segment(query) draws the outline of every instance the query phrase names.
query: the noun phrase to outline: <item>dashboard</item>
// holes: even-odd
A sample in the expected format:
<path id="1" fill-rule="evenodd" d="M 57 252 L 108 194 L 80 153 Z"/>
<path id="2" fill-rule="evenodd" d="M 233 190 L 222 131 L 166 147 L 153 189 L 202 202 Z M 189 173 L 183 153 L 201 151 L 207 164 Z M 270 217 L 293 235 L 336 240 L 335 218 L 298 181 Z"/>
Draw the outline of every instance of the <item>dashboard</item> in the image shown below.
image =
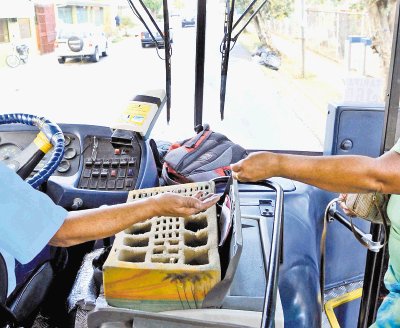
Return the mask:
<path id="1" fill-rule="evenodd" d="M 42 188 L 55 202 L 69 210 L 98 207 L 102 205 L 108 205 L 125 202 L 129 191 L 134 189 L 158 186 L 158 177 L 153 155 L 147 140 L 143 139 L 139 134 L 133 135 L 130 145 L 113 145 L 111 136 L 113 132 L 109 127 L 73 124 L 58 124 L 64 133 L 65 141 L 65 146 L 63 159 L 57 169 Z M 36 128 L 18 124 L 0 126 L 0 161 L 11 159 L 17 155 L 32 142 L 38 132 Z M 51 155 L 49 151 L 32 171 L 31 177 L 39 171 L 47 162 Z"/>

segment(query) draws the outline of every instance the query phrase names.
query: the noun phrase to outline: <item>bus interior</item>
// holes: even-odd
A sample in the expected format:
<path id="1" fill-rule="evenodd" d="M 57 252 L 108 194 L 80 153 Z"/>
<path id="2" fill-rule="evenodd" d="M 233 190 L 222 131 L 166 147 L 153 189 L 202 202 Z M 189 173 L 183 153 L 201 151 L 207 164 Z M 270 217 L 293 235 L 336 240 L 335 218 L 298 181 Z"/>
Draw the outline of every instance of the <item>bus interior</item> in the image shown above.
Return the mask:
<path id="1" fill-rule="evenodd" d="M 21 326 L 52 327 L 51 321 L 60 327 L 311 327 L 367 327 L 374 322 L 378 306 L 384 295 L 383 277 L 388 259 L 386 246 L 379 248 L 383 227 L 354 218 L 355 226 L 370 248 L 364 247 L 354 238 L 349 221 L 340 209 L 327 205 L 339 195 L 306 184 L 279 177 L 255 183 L 241 183 L 223 176 L 210 182 L 216 193 L 223 194 L 226 187 L 233 204 L 229 213 L 233 226 L 224 244 L 218 247 L 221 270 L 221 281 L 205 295 L 202 303 L 180 302 L 182 308 L 163 311 L 137 307 L 110 305 L 105 297 L 102 279 L 104 262 L 113 246 L 114 237 L 107 238 L 63 249 L 48 246 L 28 265 L 17 264 L 16 273 L 19 292 L 8 299 L 0 287 L 0 301 L 10 309 Z M 33 186 L 45 193 L 57 204 L 70 211 L 79 210 L 124 203 L 138 193 L 160 188 L 160 174 L 157 168 L 157 154 L 151 145 L 154 131 L 159 127 L 160 113 L 166 112 L 167 122 L 174 117 L 174 101 L 180 97 L 180 90 L 175 89 L 172 81 L 174 69 L 173 50 L 178 36 L 171 43 L 169 1 L 162 0 L 163 25 L 156 21 L 142 1 L 128 0 L 128 6 L 153 38 L 156 50 L 162 55 L 165 68 L 163 76 L 165 88 L 137 94 L 133 100 L 146 103 L 154 109 L 154 116 L 143 131 L 132 132 L 124 125 L 109 126 L 96 124 L 55 122 L 48 117 L 43 118 L 32 113 L 7 113 L 3 107 L 0 117 L 0 154 L 10 154 L 0 158 L 8 164 L 25 168 L 18 173 Z M 396 3 L 391 58 L 384 101 L 378 103 L 334 102 L 325 105 L 327 111 L 323 149 L 310 150 L 246 147 L 249 152 L 265 150 L 315 156 L 357 154 L 376 157 L 392 147 L 398 134 L 397 124 L 399 96 L 400 50 L 399 7 Z M 253 1 L 237 16 L 234 0 L 225 0 L 224 5 L 223 38 L 220 49 L 220 81 L 211 85 L 219 94 L 218 115 L 222 124 L 229 124 L 229 90 L 231 62 L 230 53 L 240 34 L 269 1 Z M 207 1 L 197 0 L 195 21 L 188 29 L 195 30 L 194 93 L 193 120 L 179 123 L 195 128 L 207 123 L 203 120 L 204 90 L 207 26 Z M 31 143 L 40 128 L 55 135 L 54 149 L 42 158 L 32 157 Z M 275 123 L 271 116 L 262 132 L 267 139 L 270 128 L 284 131 L 284 122 Z M 54 260 L 48 269 L 50 258 L 57 258 L 58 271 L 55 276 Z M 217 220 L 222 220 L 222 206 L 216 206 Z M 164 38 L 162 44 L 157 44 L 156 33 Z M 121 261 L 136 262 L 128 254 Z M 243 127 L 236 135 L 251 133 Z M 212 259 L 209 252 L 205 263 L 200 262 L 200 267 Z M 259 83 L 255 81 L 241 81 L 245 84 Z M 244 27 L 236 34 L 240 22 Z M 186 189 L 185 184 L 173 187 Z M 320 241 L 326 233 L 326 242 Z M 189 137 L 182 134 L 179 139 Z"/>

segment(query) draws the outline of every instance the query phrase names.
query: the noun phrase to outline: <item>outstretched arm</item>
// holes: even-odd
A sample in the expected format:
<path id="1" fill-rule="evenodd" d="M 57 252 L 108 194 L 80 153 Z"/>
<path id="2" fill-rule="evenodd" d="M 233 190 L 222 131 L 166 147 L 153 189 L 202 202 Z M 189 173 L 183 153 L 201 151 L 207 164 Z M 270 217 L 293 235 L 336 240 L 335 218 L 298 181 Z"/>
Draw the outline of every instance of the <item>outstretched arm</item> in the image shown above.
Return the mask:
<path id="1" fill-rule="evenodd" d="M 232 165 L 233 176 L 242 181 L 255 181 L 276 176 L 288 178 L 309 184 L 329 191 L 347 193 L 379 191 L 385 193 L 400 193 L 400 154 L 394 151 L 390 151 L 378 158 L 372 158 L 364 156 L 351 155 L 347 156 L 308 156 L 284 154 L 278 154 L 267 152 L 259 152 L 250 154 L 247 158 Z"/>
<path id="2" fill-rule="evenodd" d="M 172 193 L 166 193 L 145 199 L 139 200 L 134 202 L 110 206 L 102 208 L 92 209 L 70 212 L 63 224 L 50 241 L 50 245 L 66 247 L 91 240 L 101 239 L 115 234 L 138 222 L 148 219 L 155 216 L 187 216 L 198 213 L 207 209 L 216 203 L 219 199 L 219 195 L 209 195 L 209 197 L 204 197 L 199 193 L 192 197 L 188 196 L 184 196 Z"/>

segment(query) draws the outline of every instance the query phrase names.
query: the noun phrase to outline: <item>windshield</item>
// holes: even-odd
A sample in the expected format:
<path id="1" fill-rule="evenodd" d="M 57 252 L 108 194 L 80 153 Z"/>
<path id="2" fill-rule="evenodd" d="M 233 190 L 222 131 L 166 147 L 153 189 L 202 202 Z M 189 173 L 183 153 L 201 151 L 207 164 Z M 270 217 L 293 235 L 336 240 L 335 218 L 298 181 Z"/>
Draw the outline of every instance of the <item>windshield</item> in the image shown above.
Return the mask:
<path id="1" fill-rule="evenodd" d="M 377 26 L 377 12 L 366 6 L 364 1 L 306 1 L 274 0 L 258 14 L 231 45 L 225 95 L 224 120 L 220 119 L 221 45 L 224 35 L 225 1 L 208 1 L 207 7 L 203 109 L 203 123 L 208 123 L 212 130 L 224 133 L 230 139 L 248 149 L 323 151 L 324 145 L 326 119 L 330 104 L 343 103 L 383 106 L 390 56 L 392 21 L 392 15 L 385 15 L 387 30 Z M 144 39 L 146 30 L 126 1 L 29 1 L 20 0 L 16 6 L 13 1 L 3 1 L 0 5 L 0 76 L 2 88 L 0 103 L 2 113 L 24 112 L 42 116 L 59 123 L 78 123 L 111 126 L 134 96 L 155 89 L 166 89 L 165 76 L 164 48 L 157 49 L 151 39 Z M 151 133 L 152 139 L 172 142 L 194 136 L 195 57 L 196 53 L 196 1 L 182 0 L 169 2 L 169 13 L 171 48 L 171 120 L 167 123 L 165 106 Z M 75 34 L 62 28 L 66 24 L 79 26 L 84 23 L 96 26 L 107 38 L 106 48 L 102 40 L 62 43 L 56 41 L 57 32 L 67 39 Z M 29 56 L 15 67 L 7 66 L 7 57 L 13 53 L 15 44 L 28 44 Z M 162 30 L 162 0 L 156 1 L 144 1 Z M 234 23 L 246 9 L 250 1 L 237 1 L 234 16 Z M 251 11 L 232 32 L 233 38 L 249 18 Z M 151 24 L 144 11 L 140 10 L 147 24 Z M 386 35 L 377 35 L 380 30 L 385 31 Z M 77 28 L 82 33 L 91 33 Z M 132 1 L 140 8 L 139 2 Z M 392 12 L 389 7 L 385 12 Z"/>

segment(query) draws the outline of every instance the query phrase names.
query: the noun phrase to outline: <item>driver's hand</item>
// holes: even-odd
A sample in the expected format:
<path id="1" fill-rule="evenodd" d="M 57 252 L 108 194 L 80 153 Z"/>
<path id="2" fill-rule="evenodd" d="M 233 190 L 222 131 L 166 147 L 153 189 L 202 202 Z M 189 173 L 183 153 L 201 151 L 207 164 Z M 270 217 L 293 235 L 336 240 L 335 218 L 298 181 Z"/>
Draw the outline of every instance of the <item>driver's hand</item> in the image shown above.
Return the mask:
<path id="1" fill-rule="evenodd" d="M 193 196 L 185 196 L 173 193 L 166 193 L 155 196 L 154 197 L 157 206 L 156 211 L 159 216 L 174 216 L 183 217 L 188 216 L 202 212 L 206 210 L 210 207 L 216 204 L 220 197 L 220 196 L 211 193 L 206 195 L 202 192 L 198 192 Z"/>
<path id="2" fill-rule="evenodd" d="M 257 181 L 272 177 L 271 176 L 272 171 L 270 171 L 271 166 L 270 165 L 272 161 L 273 153 L 265 152 L 256 152 L 252 153 L 247 157 L 234 164 L 231 165 L 232 175 L 235 179 L 244 182 Z"/>

